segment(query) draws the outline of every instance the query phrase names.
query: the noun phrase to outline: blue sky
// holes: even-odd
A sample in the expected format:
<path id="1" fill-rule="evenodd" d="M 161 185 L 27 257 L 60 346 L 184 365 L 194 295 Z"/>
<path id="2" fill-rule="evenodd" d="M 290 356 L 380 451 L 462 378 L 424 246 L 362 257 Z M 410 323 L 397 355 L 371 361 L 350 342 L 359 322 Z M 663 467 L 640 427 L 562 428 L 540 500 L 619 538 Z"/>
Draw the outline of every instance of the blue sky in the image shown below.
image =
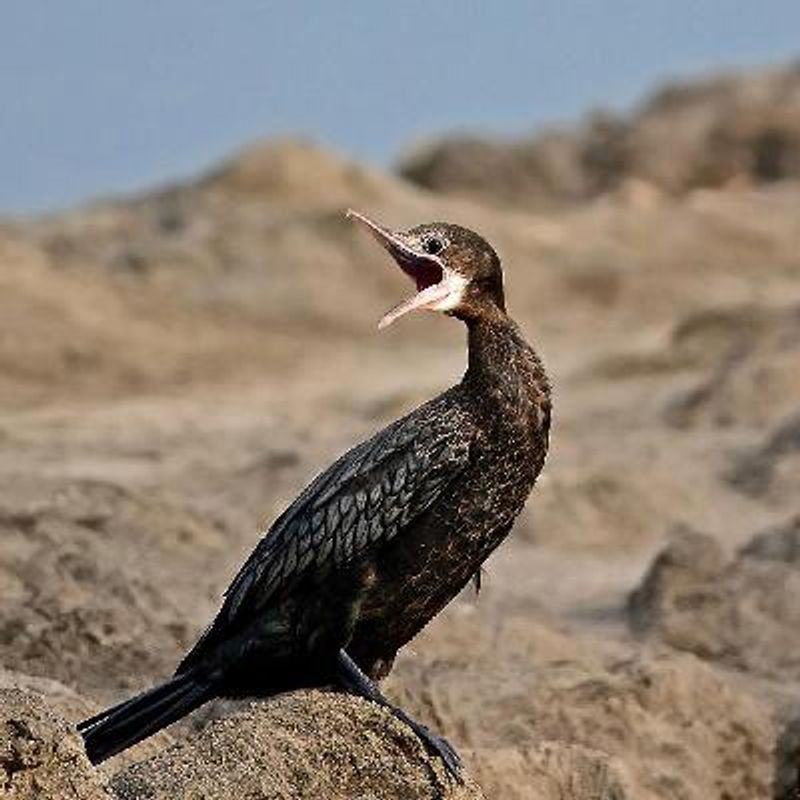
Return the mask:
<path id="1" fill-rule="evenodd" d="M 541 0 L 534 2 L 302 2 L 171 0 L 4 0 L 0 5 L 0 213 L 58 208 L 98 195 L 133 189 L 195 172 L 256 138 L 286 133 L 304 134 L 357 157 L 387 164 L 416 137 L 456 129 L 515 134 L 555 121 L 567 121 L 596 106 L 626 108 L 659 80 L 729 66 L 777 63 L 799 56 L 800 2 L 792 0 L 726 2 L 706 0 Z"/>

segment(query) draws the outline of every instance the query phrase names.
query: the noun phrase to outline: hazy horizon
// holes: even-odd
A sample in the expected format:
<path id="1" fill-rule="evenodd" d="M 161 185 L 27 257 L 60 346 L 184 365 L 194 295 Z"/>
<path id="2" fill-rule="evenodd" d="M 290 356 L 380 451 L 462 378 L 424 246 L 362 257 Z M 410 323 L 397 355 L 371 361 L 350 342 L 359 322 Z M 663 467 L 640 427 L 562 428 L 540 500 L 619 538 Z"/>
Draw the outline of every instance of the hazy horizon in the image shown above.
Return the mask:
<path id="1" fill-rule="evenodd" d="M 134 190 L 195 173 L 254 140 L 283 135 L 307 136 L 349 155 L 387 165 L 418 138 L 466 130 L 508 136 L 531 132 L 549 124 L 569 124 L 594 107 L 625 110 L 662 82 L 725 69 L 777 64 L 797 58 L 800 4 L 779 0 L 735 8 L 733 3 L 679 0 L 664 8 L 619 1 L 612 12 L 578 0 L 505 3 L 501 14 L 487 7 L 471 9 L 451 1 L 431 7 L 418 1 L 382 8 L 361 1 L 335 7 L 316 2 L 289 10 L 253 0 L 203 7 L 181 0 L 160 8 L 86 0 L 48 7 L 12 0 L 6 4 L 0 36 L 0 175 L 0 212 L 19 213 L 56 209 L 102 195 Z"/>

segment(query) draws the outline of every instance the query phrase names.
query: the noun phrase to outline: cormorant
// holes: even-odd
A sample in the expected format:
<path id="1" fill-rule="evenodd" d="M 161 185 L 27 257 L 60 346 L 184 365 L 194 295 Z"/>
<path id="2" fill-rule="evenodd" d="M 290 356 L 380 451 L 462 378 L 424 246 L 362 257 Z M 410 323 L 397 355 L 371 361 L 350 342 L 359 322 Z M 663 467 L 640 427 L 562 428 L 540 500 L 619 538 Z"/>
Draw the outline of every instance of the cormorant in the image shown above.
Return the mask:
<path id="1" fill-rule="evenodd" d="M 454 224 L 428 223 L 404 232 L 392 231 L 351 210 L 348 215 L 363 224 L 416 284 L 417 293 L 382 317 L 381 328 L 415 308 L 439 311 L 464 321 L 468 332 L 468 368 L 460 382 L 346 453 L 314 480 L 276 520 L 229 586 L 217 617 L 165 683 L 78 724 L 90 760 L 96 764 L 147 737 L 215 697 L 266 696 L 295 688 L 334 685 L 388 707 L 458 776 L 460 761 L 450 745 L 386 700 L 374 682 L 389 673 L 397 651 L 417 634 L 473 578 L 478 586 L 481 564 L 509 533 L 545 461 L 550 425 L 550 388 L 543 364 L 506 312 L 501 264 L 493 248 L 476 233 Z"/>

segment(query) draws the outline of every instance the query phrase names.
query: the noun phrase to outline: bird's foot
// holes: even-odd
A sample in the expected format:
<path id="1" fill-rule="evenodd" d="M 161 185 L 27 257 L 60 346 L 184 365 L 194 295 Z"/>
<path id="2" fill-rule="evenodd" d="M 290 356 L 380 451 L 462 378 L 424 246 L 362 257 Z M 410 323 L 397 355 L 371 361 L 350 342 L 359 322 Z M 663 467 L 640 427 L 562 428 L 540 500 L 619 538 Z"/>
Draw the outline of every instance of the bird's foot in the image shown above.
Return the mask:
<path id="1" fill-rule="evenodd" d="M 461 765 L 461 759 L 455 750 L 444 737 L 435 734 L 426 727 L 410 717 L 399 709 L 396 709 L 396 716 L 408 725 L 415 734 L 432 754 L 441 758 L 448 773 L 457 781 L 462 782 Z"/>
<path id="2" fill-rule="evenodd" d="M 336 659 L 337 675 L 342 686 L 351 692 L 374 702 L 390 710 L 395 717 L 406 724 L 417 736 L 432 755 L 440 757 L 448 773 L 458 782 L 464 782 L 461 773 L 461 759 L 453 748 L 444 738 L 434 734 L 426 727 L 409 716 L 406 712 L 390 703 L 382 694 L 375 684 L 358 666 L 344 650 L 340 650 Z"/>

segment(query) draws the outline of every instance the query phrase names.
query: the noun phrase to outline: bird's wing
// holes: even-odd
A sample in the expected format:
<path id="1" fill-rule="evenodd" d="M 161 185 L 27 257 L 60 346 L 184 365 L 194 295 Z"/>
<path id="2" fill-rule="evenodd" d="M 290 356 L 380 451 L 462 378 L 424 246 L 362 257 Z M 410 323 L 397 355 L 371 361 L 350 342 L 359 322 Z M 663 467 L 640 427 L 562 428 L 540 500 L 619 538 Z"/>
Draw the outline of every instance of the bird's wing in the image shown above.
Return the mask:
<path id="1" fill-rule="evenodd" d="M 471 427 L 464 411 L 455 404 L 442 403 L 424 406 L 343 455 L 330 467 L 316 478 L 274 523 L 227 589 L 224 603 L 214 623 L 181 666 L 188 664 L 194 654 L 226 631 L 230 633 L 245 625 L 280 595 L 288 591 L 297 580 L 316 571 L 322 574 L 356 561 L 372 549 L 402 533 L 403 528 L 432 505 L 445 487 L 459 475 L 468 461 Z"/>

